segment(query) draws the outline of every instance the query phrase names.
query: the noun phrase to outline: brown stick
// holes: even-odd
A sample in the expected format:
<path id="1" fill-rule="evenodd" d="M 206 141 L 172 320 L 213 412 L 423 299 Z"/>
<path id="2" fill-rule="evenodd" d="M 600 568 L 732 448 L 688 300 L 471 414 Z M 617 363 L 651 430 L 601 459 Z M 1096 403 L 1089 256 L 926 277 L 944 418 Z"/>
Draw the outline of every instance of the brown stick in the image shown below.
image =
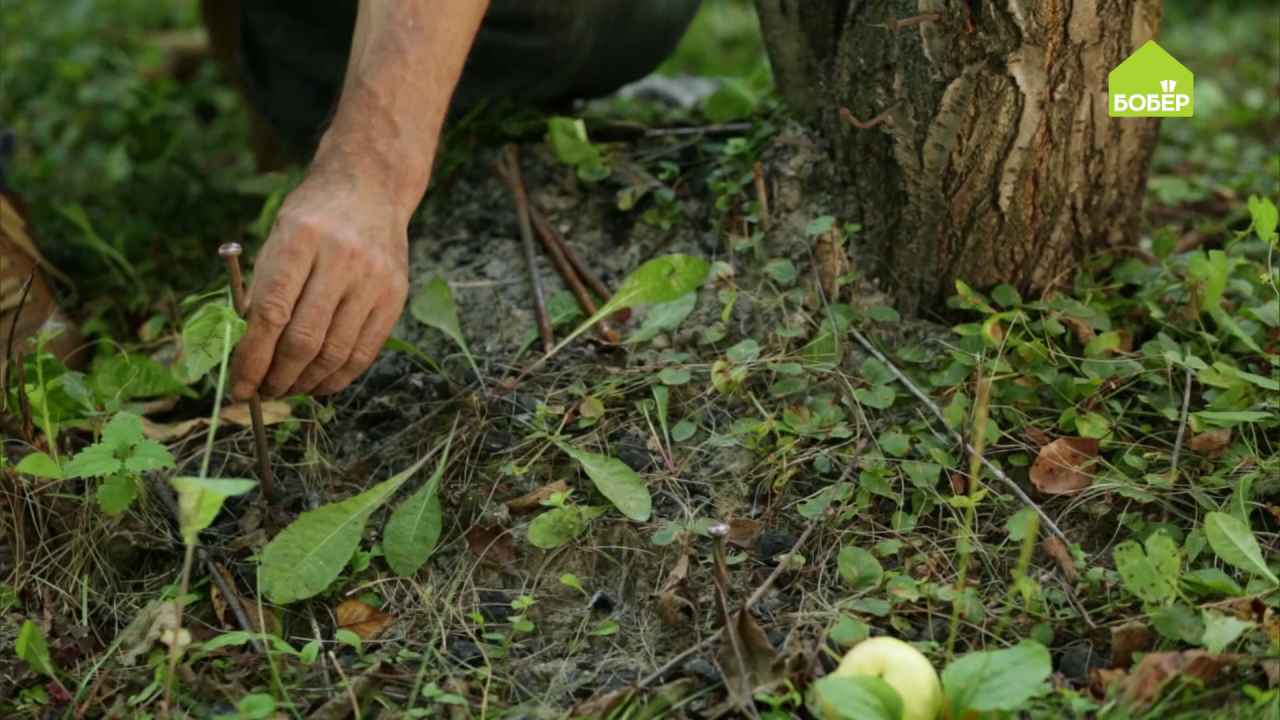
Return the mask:
<path id="1" fill-rule="evenodd" d="M 759 218 L 761 227 L 764 231 L 768 231 L 770 226 L 770 215 L 768 198 L 763 166 L 762 163 L 757 161 L 753 166 L 753 178 L 755 190 L 759 207 Z"/>
<path id="2" fill-rule="evenodd" d="M 536 269 L 530 206 L 520 177 L 518 151 L 514 144 L 508 144 L 504 150 L 504 154 L 495 165 L 496 173 L 508 186 L 512 194 L 519 224 L 524 254 L 532 285 L 538 325 L 545 352 L 549 353 L 554 346 L 555 342 L 549 315 L 546 308 L 542 284 Z"/>
<path id="3" fill-rule="evenodd" d="M 262 411 L 260 395 L 256 392 L 249 399 L 252 428 L 254 434 L 259 473 L 259 478 L 263 496 L 269 505 L 274 502 L 273 474 Z M 231 242 L 221 245 L 218 252 L 226 260 L 236 312 L 243 317 L 247 317 L 247 302 L 239 260 L 242 249 L 238 243 Z"/>
<path id="4" fill-rule="evenodd" d="M 580 272 L 575 269 L 568 257 L 568 248 L 559 237 L 545 217 L 535 208 L 530 208 L 535 227 L 548 254 L 552 259 L 563 280 L 573 293 L 585 315 L 590 318 L 597 313 L 598 308 L 587 288 L 583 283 L 584 278 Z M 607 342 L 615 344 L 621 341 L 619 334 L 612 328 L 607 319 L 602 319 L 598 326 L 598 331 Z M 609 296 L 604 294 L 603 299 L 607 302 Z"/>

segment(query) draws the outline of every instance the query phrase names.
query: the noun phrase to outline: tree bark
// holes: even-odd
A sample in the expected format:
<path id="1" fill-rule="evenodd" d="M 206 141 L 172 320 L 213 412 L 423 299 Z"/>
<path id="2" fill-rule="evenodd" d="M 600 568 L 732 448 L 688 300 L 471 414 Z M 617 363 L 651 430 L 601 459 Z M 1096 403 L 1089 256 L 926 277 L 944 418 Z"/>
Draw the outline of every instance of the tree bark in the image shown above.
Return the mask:
<path id="1" fill-rule="evenodd" d="M 957 278 L 979 287 L 1008 282 L 1025 292 L 1039 291 L 1069 278 L 1075 263 L 1101 250 L 1135 242 L 1148 165 L 1158 131 L 1158 120 L 1108 118 L 1107 73 L 1156 33 L 1161 15 L 1161 0 L 755 0 L 778 87 L 789 106 L 818 125 L 847 184 L 841 218 L 863 225 L 857 244 L 906 310 L 934 303 L 952 292 Z"/>

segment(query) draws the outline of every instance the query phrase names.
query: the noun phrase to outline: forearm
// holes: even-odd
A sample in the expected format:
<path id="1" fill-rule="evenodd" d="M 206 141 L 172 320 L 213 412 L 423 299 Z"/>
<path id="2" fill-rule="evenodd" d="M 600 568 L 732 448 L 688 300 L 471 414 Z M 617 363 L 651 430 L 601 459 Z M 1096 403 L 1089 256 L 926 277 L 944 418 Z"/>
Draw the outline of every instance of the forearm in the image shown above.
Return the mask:
<path id="1" fill-rule="evenodd" d="M 331 125 L 322 138 L 313 161 L 313 172 L 335 171 L 350 175 L 357 182 L 368 183 L 385 195 L 396 213 L 407 219 L 426 189 L 438 139 L 453 92 L 489 0 L 361 0 L 342 94 Z"/>

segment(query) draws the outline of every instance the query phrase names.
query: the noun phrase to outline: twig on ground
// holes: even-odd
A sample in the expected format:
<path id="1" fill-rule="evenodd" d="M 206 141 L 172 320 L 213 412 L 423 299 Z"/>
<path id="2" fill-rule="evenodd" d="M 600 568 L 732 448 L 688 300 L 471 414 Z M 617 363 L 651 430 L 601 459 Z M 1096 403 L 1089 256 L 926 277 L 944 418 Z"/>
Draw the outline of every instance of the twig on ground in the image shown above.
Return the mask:
<path id="1" fill-rule="evenodd" d="M 1037 513 L 1050 531 L 1069 545 L 1069 540 L 1063 532 L 1041 507 L 1036 503 L 1002 470 L 988 460 L 971 445 L 959 432 L 951 431 L 952 439 L 957 442 L 972 456 L 976 456 L 977 460 L 1000 481 L 1027 507 Z M 860 332 L 855 328 L 849 328 L 856 340 L 872 355 L 890 369 L 896 378 L 942 422 L 944 427 L 948 427 L 945 416 L 937 404 L 922 391 L 893 363 Z"/>
<path id="2" fill-rule="evenodd" d="M 636 684 L 635 689 L 642 690 L 663 677 L 687 658 L 707 649 L 722 637 L 724 631 L 723 626 L 696 644 L 679 653 L 653 672 L 643 678 Z M 786 569 L 785 561 L 780 561 L 765 581 L 752 593 L 742 607 L 748 610 L 761 600 Z M 788 555 L 795 555 L 817 527 L 817 522 L 811 520 L 793 545 Z"/>
<path id="3" fill-rule="evenodd" d="M 503 154 L 495 164 L 496 174 L 508 185 L 513 197 L 521 235 L 523 251 L 531 282 L 539 331 L 545 352 L 550 352 L 555 343 L 549 315 L 545 303 L 545 296 L 541 280 L 537 272 L 530 208 L 523 184 L 519 179 L 519 165 L 518 150 L 514 144 L 508 144 L 504 149 Z"/>
<path id="4" fill-rule="evenodd" d="M 1187 367 L 1185 373 L 1184 393 L 1181 409 L 1179 426 L 1171 458 L 1170 477 L 1170 482 L 1176 482 L 1180 456 L 1188 423 L 1188 418 L 1193 378 L 1193 371 L 1191 367 Z"/>
<path id="5" fill-rule="evenodd" d="M 759 217 L 761 228 L 768 232 L 770 225 L 770 214 L 768 197 L 762 162 L 756 161 L 753 166 L 753 179 L 755 191 L 759 208 Z"/>
<path id="6" fill-rule="evenodd" d="M 228 603 L 237 622 L 242 630 L 250 634 L 250 642 L 255 651 L 260 654 L 265 653 L 265 649 L 257 637 L 260 632 L 264 632 L 263 628 L 254 626 L 250 621 L 245 611 L 241 597 L 230 584 L 223 572 L 223 568 L 214 561 L 202 546 L 197 549 L 197 553 L 207 572 Z"/>
<path id="7" fill-rule="evenodd" d="M 328 651 L 327 655 L 343 682 L 345 693 L 332 698 L 319 707 L 309 716 L 307 720 L 341 720 L 352 715 L 359 720 L 362 716 L 359 705 L 359 699 L 372 690 L 379 681 L 376 674 L 381 664 L 376 664 L 365 673 L 352 681 L 348 679 L 336 657 L 332 651 Z"/>
<path id="8" fill-rule="evenodd" d="M 612 293 L 606 284 L 592 271 L 571 246 L 567 243 L 548 221 L 546 225 L 550 232 L 550 238 L 558 247 L 568 260 L 577 274 L 600 299 L 602 303 L 606 303 L 612 298 Z M 613 317 L 622 321 L 631 312 L 625 308 L 614 313 Z M 534 207 L 535 218 L 546 218 Z"/>
<path id="9" fill-rule="evenodd" d="M 252 429 L 254 435 L 262 495 L 269 505 L 274 504 L 273 474 L 263 416 L 260 396 L 256 391 L 249 400 Z M 218 252 L 226 262 L 236 312 L 242 317 L 247 318 L 247 302 L 239 260 L 242 249 L 238 243 L 230 242 L 220 246 Z"/>
<path id="10" fill-rule="evenodd" d="M 594 316 L 598 309 L 580 275 L 571 264 L 565 251 L 567 247 L 559 237 L 545 217 L 535 209 L 530 209 L 535 228 L 546 250 L 566 284 L 571 290 L 584 314 L 588 317 Z M 607 342 L 615 344 L 621 341 L 619 334 L 611 326 L 607 319 L 602 318 L 597 327 L 598 331 Z M 607 302 L 608 296 L 603 298 Z"/>

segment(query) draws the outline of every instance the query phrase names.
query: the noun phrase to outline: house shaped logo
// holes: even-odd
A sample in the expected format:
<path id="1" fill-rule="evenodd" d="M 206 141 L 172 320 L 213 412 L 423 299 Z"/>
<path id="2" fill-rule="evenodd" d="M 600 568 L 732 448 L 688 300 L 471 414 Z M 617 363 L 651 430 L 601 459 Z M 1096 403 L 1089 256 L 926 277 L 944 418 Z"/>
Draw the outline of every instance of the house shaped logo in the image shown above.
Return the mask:
<path id="1" fill-rule="evenodd" d="M 1148 41 L 1108 75 L 1108 105 L 1110 117 L 1192 117 L 1194 108 L 1194 74 L 1154 41 Z"/>

